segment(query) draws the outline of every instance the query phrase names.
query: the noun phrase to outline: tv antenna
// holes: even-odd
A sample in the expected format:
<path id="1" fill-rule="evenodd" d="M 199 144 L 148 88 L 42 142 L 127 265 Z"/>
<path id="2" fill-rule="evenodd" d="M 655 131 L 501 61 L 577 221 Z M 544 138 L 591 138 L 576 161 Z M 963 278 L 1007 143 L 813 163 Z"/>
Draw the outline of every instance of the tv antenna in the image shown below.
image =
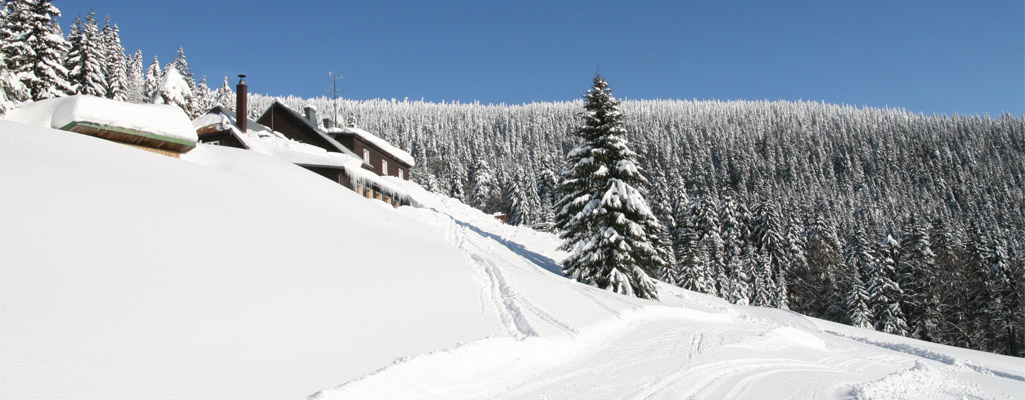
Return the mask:
<path id="1" fill-rule="evenodd" d="M 344 75 L 340 75 L 336 76 L 333 72 L 329 72 L 329 76 L 332 80 L 332 88 L 330 92 L 332 96 L 333 110 L 333 117 L 332 119 L 335 126 L 338 126 L 337 115 L 338 114 L 337 107 L 337 97 L 340 92 L 347 90 L 348 89 L 337 89 L 337 79 L 344 79 Z"/>

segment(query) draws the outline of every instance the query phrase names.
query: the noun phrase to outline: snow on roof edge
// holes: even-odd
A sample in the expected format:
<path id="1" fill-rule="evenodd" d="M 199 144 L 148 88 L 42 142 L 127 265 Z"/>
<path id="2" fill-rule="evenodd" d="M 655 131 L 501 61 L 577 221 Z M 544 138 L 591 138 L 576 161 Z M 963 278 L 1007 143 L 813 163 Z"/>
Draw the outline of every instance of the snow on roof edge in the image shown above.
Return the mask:
<path id="1" fill-rule="evenodd" d="M 326 131 L 330 133 L 347 133 L 356 135 L 365 141 L 374 145 L 393 156 L 400 161 L 410 166 L 415 166 L 415 159 L 407 152 L 392 145 L 387 141 L 367 131 L 356 127 L 345 127 L 341 128 L 333 128 Z"/>

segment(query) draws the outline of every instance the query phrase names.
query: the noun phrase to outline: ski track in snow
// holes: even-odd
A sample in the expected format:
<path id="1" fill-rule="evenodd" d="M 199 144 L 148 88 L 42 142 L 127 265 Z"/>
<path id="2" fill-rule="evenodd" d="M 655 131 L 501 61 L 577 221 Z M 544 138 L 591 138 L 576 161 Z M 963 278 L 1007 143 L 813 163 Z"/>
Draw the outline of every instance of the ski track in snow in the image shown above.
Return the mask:
<path id="1" fill-rule="evenodd" d="M 503 328 L 511 339 L 487 338 L 429 354 L 405 358 L 377 372 L 311 396 L 317 399 L 347 398 L 554 399 L 815 398 L 906 398 L 906 385 L 931 385 L 932 389 L 915 391 L 916 397 L 947 398 L 1011 398 L 1003 393 L 985 393 L 975 386 L 949 380 L 951 374 L 967 371 L 1020 381 L 1022 376 L 967 365 L 948 356 L 907 345 L 878 343 L 821 330 L 805 317 L 783 310 L 726 305 L 676 288 L 661 286 L 663 297 L 707 307 L 710 312 L 643 305 L 618 296 L 603 296 L 591 287 L 566 285 L 608 313 L 614 323 L 581 332 L 522 296 L 509 281 L 502 270 L 531 268 L 545 274 L 553 272 L 551 266 L 540 265 L 513 247 L 523 247 L 484 229 L 433 208 L 404 208 L 403 212 L 439 230 L 479 267 L 475 272 L 482 287 L 482 307 L 496 310 Z M 865 355 L 863 345 L 876 346 L 880 351 Z M 552 327 L 564 335 L 548 337 Z M 397 382 L 407 385 L 405 389 L 394 389 Z M 936 368 L 924 363 L 939 363 Z"/>

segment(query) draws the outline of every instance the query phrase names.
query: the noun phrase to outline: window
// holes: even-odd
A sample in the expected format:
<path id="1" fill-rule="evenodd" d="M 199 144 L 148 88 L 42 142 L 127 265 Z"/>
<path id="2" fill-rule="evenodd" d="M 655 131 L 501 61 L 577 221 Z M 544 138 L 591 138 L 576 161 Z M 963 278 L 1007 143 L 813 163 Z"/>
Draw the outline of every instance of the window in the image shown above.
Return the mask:
<path id="1" fill-rule="evenodd" d="M 400 179 L 404 179 L 404 174 L 402 169 L 400 167 L 398 170 L 398 178 Z"/>
<path id="2" fill-rule="evenodd" d="M 215 140 L 207 142 L 207 144 L 212 145 L 220 146 L 220 141 L 218 140 Z"/>
<path id="3" fill-rule="evenodd" d="M 363 159 L 365 164 L 370 164 L 370 153 L 368 149 L 364 147 L 363 152 Z"/>
<path id="4" fill-rule="evenodd" d="M 382 159 L 381 162 L 381 167 L 383 177 L 388 175 L 388 164 L 386 160 Z"/>

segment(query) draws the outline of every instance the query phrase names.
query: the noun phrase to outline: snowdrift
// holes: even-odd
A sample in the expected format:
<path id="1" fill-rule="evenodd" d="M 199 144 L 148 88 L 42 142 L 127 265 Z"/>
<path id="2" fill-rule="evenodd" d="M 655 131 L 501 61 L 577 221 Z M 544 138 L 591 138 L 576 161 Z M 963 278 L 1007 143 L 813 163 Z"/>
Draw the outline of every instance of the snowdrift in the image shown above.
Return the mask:
<path id="1" fill-rule="evenodd" d="M 662 285 L 660 303 L 623 297 L 572 282 L 556 274 L 562 254 L 553 235 L 505 225 L 457 201 L 431 194 L 406 181 L 389 180 L 411 194 L 420 206 L 395 209 L 363 197 L 294 165 L 255 152 L 203 145 L 177 160 L 72 133 L 0 120 L 0 384 L 5 398 L 152 399 L 448 398 L 769 398 L 1016 397 L 1025 391 L 1025 364 L 1019 359 L 936 345 L 811 319 L 785 311 L 730 305 L 718 299 Z"/>

